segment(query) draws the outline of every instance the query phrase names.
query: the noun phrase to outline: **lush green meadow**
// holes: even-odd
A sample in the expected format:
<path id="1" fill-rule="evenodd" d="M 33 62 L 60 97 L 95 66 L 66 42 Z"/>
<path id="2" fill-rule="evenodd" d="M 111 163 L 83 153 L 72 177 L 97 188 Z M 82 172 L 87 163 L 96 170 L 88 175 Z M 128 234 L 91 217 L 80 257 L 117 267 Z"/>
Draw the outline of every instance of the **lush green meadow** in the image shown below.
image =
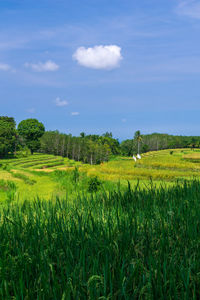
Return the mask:
<path id="1" fill-rule="evenodd" d="M 73 175 L 74 168 L 77 167 L 80 174 L 78 185 L 82 189 L 86 188 L 88 178 L 96 176 L 102 181 L 106 189 L 116 186 L 120 182 L 121 186 L 126 186 L 128 180 L 132 186 L 135 186 L 139 179 L 141 187 L 147 187 L 152 179 L 156 186 L 164 183 L 168 186 L 172 186 L 176 181 L 189 180 L 193 178 L 198 178 L 200 174 L 200 150 L 177 149 L 175 150 L 166 150 L 150 152 L 143 155 L 141 160 L 134 162 L 132 158 L 120 157 L 114 157 L 108 162 L 102 163 L 99 165 L 91 165 L 85 164 L 57 156 L 42 154 L 36 154 L 26 157 L 0 160 L 0 175 L 1 185 L 7 181 L 12 181 L 16 186 L 15 191 L 15 195 L 21 199 L 34 198 L 38 196 L 44 199 L 48 199 L 57 195 L 62 196 L 73 191 L 73 183 L 70 179 Z M 6 199 L 9 189 L 5 188 L 0 188 L 0 194 L 2 202 Z"/>
<path id="2" fill-rule="evenodd" d="M 146 153 L 135 163 L 132 158 L 114 157 L 108 162 L 93 166 L 51 155 L 37 154 L 25 157 L 0 160 L 0 254 L 0 299 L 133 299 L 200 299 L 200 292 L 200 183 L 199 179 L 200 169 L 200 150 L 177 149 Z M 95 182 L 99 183 L 96 191 L 90 189 L 95 186 Z M 90 179 L 97 177 L 96 181 Z"/>

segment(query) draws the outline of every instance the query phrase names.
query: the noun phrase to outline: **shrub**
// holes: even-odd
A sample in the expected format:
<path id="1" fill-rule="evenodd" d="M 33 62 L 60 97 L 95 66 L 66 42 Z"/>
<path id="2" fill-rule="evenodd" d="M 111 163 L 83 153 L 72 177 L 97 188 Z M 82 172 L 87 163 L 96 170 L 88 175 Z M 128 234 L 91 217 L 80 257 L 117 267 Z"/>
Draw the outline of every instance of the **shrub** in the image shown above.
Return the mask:
<path id="1" fill-rule="evenodd" d="M 8 165 L 10 164 L 2 164 L 1 167 L 2 169 L 9 172 L 11 169 L 12 168 Z"/>
<path id="2" fill-rule="evenodd" d="M 23 147 L 25 148 L 21 147 L 20 148 L 19 152 L 18 150 L 16 156 L 18 158 L 22 158 L 27 157 L 31 155 L 31 151 L 27 148 L 29 147 Z"/>
<path id="3" fill-rule="evenodd" d="M 99 189 L 102 183 L 98 178 L 96 175 L 95 177 L 93 177 L 89 180 L 88 185 L 88 190 L 90 193 L 95 192 L 97 192 Z"/>

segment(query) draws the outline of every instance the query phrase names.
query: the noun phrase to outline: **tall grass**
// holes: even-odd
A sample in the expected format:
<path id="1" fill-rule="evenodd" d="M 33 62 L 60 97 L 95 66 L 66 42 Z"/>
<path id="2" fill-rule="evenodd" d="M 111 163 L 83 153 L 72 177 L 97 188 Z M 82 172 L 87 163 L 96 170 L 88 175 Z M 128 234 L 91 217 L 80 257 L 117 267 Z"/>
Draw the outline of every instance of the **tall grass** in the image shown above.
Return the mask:
<path id="1" fill-rule="evenodd" d="M 178 184 L 170 189 L 165 186 L 155 189 L 152 182 L 147 190 L 140 190 L 139 185 L 133 190 L 129 187 L 124 191 L 118 190 L 108 193 L 103 192 L 91 195 L 77 194 L 76 201 L 70 201 L 70 199 L 59 199 L 49 202 L 38 199 L 33 202 L 26 201 L 21 205 L 14 202 L 0 209 L 0 299 L 132 299 L 200 299 L 200 240 L 199 236 L 200 224 L 200 181 L 194 181 Z"/>
<path id="2" fill-rule="evenodd" d="M 8 203 L 12 202 L 15 198 L 17 188 L 16 184 L 12 181 L 8 180 L 9 181 L 3 180 L 1 178 L 0 183 L 0 192 L 2 192 L 2 191 L 6 193 L 6 196 L 4 200 L 6 200 L 6 203 Z M 1 197 L 1 193 L 0 196 L 0 200 L 2 200 Z"/>

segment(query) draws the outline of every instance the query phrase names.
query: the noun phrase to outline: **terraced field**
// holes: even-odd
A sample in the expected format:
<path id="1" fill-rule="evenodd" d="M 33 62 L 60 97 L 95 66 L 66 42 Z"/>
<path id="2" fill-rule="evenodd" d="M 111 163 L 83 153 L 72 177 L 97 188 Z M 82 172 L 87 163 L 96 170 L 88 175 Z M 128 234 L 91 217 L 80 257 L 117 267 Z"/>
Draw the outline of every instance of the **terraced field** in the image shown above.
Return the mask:
<path id="1" fill-rule="evenodd" d="M 17 193 L 20 197 L 23 193 L 23 198 L 41 196 L 39 197 L 48 198 L 57 195 L 63 195 L 66 191 L 61 190 L 59 182 L 55 180 L 54 175 L 55 171 L 59 171 L 68 174 L 72 173 L 74 167 L 78 167 L 79 172 L 88 178 L 96 176 L 101 180 L 108 182 L 117 183 L 120 181 L 122 185 L 127 185 L 127 180 L 134 186 L 139 179 L 142 186 L 146 187 L 152 181 L 157 185 L 163 184 L 163 182 L 167 185 L 172 185 L 178 180 L 198 178 L 200 174 L 200 149 L 193 150 L 185 149 L 177 149 L 175 150 L 166 150 L 154 152 L 149 152 L 143 155 L 141 160 L 134 162 L 132 158 L 126 157 L 114 157 L 108 162 L 97 165 L 90 165 L 56 156 L 43 154 L 36 154 L 27 157 L 10 159 L 0 160 L 0 180 L 15 182 Z M 7 189 L 0 186 L 0 199 L 6 199 Z"/>
<path id="2" fill-rule="evenodd" d="M 127 180 L 131 181 L 138 180 L 145 181 L 151 179 L 156 182 L 163 181 L 167 183 L 171 183 L 178 180 L 189 179 L 200 176 L 200 150 L 193 150 L 195 151 L 179 149 L 177 150 L 166 150 L 154 152 L 149 152 L 143 155 L 142 154 L 142 159 L 135 162 L 131 158 L 127 158 L 119 157 L 111 161 L 100 166 L 96 166 L 89 169 L 88 172 L 89 175 L 96 174 L 103 179 L 108 180 Z"/>
<path id="3" fill-rule="evenodd" d="M 200 258 L 199 222 L 200 218 L 200 180 L 190 180 L 200 175 L 200 150 L 180 150 L 151 152 L 143 155 L 141 160 L 135 163 L 132 158 L 115 157 L 107 163 L 91 166 L 60 157 L 38 154 L 20 159 L 0 160 L 0 237 L 1 241 L 0 276 L 0 299 L 168 299 L 200 299 L 200 284 L 199 280 Z M 91 191 L 89 187 L 94 184 L 96 179 L 100 190 Z M 133 185 L 138 184 L 138 178 L 141 185 L 133 189 L 127 184 L 127 180 Z"/>

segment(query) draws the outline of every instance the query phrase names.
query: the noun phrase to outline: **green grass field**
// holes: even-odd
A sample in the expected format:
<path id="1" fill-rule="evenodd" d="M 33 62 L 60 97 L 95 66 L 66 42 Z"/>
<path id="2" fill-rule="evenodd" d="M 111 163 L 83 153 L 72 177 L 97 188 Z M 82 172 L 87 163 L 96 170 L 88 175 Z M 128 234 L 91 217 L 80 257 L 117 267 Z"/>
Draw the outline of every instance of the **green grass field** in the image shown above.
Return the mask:
<path id="1" fill-rule="evenodd" d="M 146 153 L 136 163 L 129 157 L 113 157 L 109 162 L 98 165 L 87 165 L 64 158 L 50 155 L 36 154 L 29 157 L 0 160 L 0 299 L 4 300 L 23 299 L 60 300 L 83 299 L 95 300 L 118 299 L 130 300 L 135 299 L 195 299 L 200 299 L 200 185 L 200 150 L 177 149 Z M 90 179 L 97 177 L 98 190 L 92 193 L 90 189 L 96 181 Z"/>
<path id="2" fill-rule="evenodd" d="M 109 193 L 103 192 L 92 195 L 77 194 L 73 202 L 69 198 L 46 201 L 37 200 L 20 203 L 16 202 L 11 202 L 0 210 L 0 299 L 63 299 L 89 299 L 94 300 L 99 299 L 156 299 L 200 299 L 200 241 L 199 237 L 200 215 L 200 181 L 190 181 L 178 184 L 171 188 L 164 187 L 139 190 L 139 186 L 132 190 L 130 187 L 123 191 L 119 189 Z"/>
<path id="3" fill-rule="evenodd" d="M 96 176 L 108 185 L 116 185 L 119 181 L 122 185 L 126 186 L 128 180 L 133 187 L 140 179 L 140 185 L 144 187 L 148 186 L 151 179 L 157 187 L 164 182 L 167 186 L 172 186 L 177 180 L 180 181 L 184 179 L 190 180 L 193 178 L 198 178 L 200 174 L 200 149 L 191 150 L 181 149 L 175 150 L 166 150 L 154 152 L 150 152 L 143 155 L 141 160 L 139 160 L 135 163 L 132 158 L 118 157 L 114 157 L 111 161 L 97 165 L 92 166 L 64 158 L 51 155 L 37 154 L 23 158 L 19 158 L 0 160 L 0 180 L 8 181 L 13 181 L 16 185 L 16 194 L 21 199 L 34 198 L 38 196 L 43 198 L 48 199 L 57 195 L 61 196 L 65 194 L 67 189 L 61 189 L 59 182 L 55 180 L 54 171 L 61 171 L 69 174 L 73 171 L 75 167 L 79 167 L 79 172 L 88 178 Z M 5 200 L 7 191 L 4 189 L 0 189 L 1 202 Z"/>

